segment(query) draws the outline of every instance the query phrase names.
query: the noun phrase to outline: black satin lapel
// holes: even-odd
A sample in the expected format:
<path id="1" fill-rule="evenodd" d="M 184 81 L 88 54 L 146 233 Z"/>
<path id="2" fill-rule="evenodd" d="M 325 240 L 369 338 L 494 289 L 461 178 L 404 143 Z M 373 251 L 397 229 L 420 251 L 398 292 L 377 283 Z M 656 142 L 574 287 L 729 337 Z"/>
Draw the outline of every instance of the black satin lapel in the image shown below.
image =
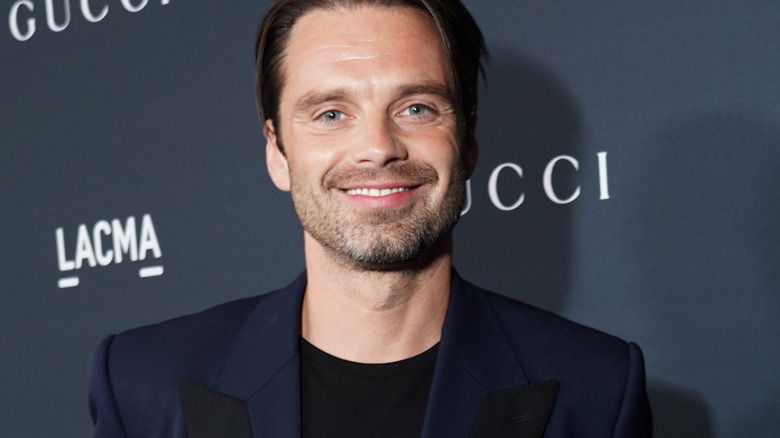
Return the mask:
<path id="1" fill-rule="evenodd" d="M 559 385 L 555 379 L 542 382 L 536 382 L 525 385 L 489 393 L 483 403 L 470 437 L 475 438 L 495 438 L 508 437 L 541 438 L 544 433 L 557 397 Z"/>
<path id="2" fill-rule="evenodd" d="M 251 427 L 246 403 L 242 400 L 231 397 L 210 389 L 200 384 L 193 382 L 182 382 L 179 389 L 185 426 L 189 438 L 252 438 Z"/>

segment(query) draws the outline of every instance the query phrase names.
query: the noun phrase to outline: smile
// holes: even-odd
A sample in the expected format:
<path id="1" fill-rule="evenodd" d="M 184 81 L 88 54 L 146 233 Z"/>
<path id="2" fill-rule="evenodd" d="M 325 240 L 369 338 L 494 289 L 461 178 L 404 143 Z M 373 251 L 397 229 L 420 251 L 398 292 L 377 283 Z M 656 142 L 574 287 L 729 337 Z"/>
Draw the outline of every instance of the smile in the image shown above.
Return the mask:
<path id="1" fill-rule="evenodd" d="M 376 197 L 380 197 L 387 196 L 392 194 L 412 190 L 408 187 L 399 187 L 397 188 L 388 188 L 384 189 L 370 188 L 360 188 L 348 189 L 345 191 L 347 195 L 358 195 Z"/>

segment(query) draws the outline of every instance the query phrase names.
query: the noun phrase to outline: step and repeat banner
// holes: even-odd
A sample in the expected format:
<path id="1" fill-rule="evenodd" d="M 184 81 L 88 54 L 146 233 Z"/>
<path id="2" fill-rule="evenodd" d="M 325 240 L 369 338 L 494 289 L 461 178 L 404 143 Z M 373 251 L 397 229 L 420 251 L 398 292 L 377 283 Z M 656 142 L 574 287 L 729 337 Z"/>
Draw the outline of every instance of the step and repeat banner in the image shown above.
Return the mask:
<path id="1" fill-rule="evenodd" d="M 468 202 L 455 236 L 455 264 L 460 273 L 473 282 L 640 344 L 643 348 L 658 437 L 773 437 L 780 428 L 780 6 L 777 1 L 688 0 L 684 1 L 468 0 L 467 4 L 484 31 L 491 53 L 479 114 L 480 163 L 469 184 Z M 85 397 L 93 351 L 106 335 L 284 286 L 303 269 L 302 235 L 287 194 L 275 190 L 265 170 L 264 143 L 253 100 L 253 51 L 257 25 L 269 2 L 256 0 L 2 0 L 0 39 L 0 409 L 0 437 L 89 437 L 91 426 Z"/>

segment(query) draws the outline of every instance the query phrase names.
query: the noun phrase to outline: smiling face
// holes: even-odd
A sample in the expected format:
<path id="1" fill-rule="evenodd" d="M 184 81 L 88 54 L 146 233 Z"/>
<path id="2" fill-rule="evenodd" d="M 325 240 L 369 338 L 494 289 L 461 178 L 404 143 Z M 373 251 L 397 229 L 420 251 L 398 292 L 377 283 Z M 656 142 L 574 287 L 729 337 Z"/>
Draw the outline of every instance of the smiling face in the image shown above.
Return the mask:
<path id="1" fill-rule="evenodd" d="M 414 9 L 362 7 L 354 9 L 315 10 L 304 15 L 295 25 L 285 54 L 283 68 L 284 84 L 281 96 L 278 127 L 266 120 L 267 162 L 272 181 L 282 190 L 290 190 L 296 211 L 307 235 L 307 244 L 320 244 L 327 252 L 359 269 L 378 270 L 402 268 L 449 239 L 464 199 L 464 182 L 474 165 L 476 150 L 470 135 L 459 146 L 453 85 L 447 57 L 435 28 L 427 17 Z M 283 154 L 277 139 L 284 139 Z"/>

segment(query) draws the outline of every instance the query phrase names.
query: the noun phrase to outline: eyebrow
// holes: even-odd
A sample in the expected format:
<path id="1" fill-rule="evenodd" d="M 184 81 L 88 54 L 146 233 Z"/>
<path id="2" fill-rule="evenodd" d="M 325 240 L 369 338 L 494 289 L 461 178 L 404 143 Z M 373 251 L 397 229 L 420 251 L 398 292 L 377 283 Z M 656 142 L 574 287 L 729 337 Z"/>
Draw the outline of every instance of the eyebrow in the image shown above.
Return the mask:
<path id="1" fill-rule="evenodd" d="M 450 87 L 444 85 L 439 83 L 431 83 L 412 84 L 402 87 L 397 96 L 397 98 L 401 98 L 414 95 L 425 94 L 438 96 L 449 102 L 453 102 L 454 98 L 454 94 Z"/>
<path id="2" fill-rule="evenodd" d="M 323 92 L 311 92 L 304 95 L 295 102 L 294 109 L 295 112 L 304 111 L 310 108 L 318 106 L 328 102 L 343 100 L 349 99 L 352 93 L 344 87 Z M 427 82 L 422 83 L 404 85 L 396 94 L 396 99 L 400 99 L 408 96 L 424 94 L 433 95 L 443 98 L 448 102 L 452 103 L 454 99 L 451 88 L 439 83 Z"/>
<path id="3" fill-rule="evenodd" d="M 304 95 L 295 102 L 294 109 L 296 112 L 305 110 L 312 107 L 318 106 L 324 103 L 334 101 L 347 99 L 350 93 L 345 89 L 337 89 L 324 92 L 311 92 Z"/>

